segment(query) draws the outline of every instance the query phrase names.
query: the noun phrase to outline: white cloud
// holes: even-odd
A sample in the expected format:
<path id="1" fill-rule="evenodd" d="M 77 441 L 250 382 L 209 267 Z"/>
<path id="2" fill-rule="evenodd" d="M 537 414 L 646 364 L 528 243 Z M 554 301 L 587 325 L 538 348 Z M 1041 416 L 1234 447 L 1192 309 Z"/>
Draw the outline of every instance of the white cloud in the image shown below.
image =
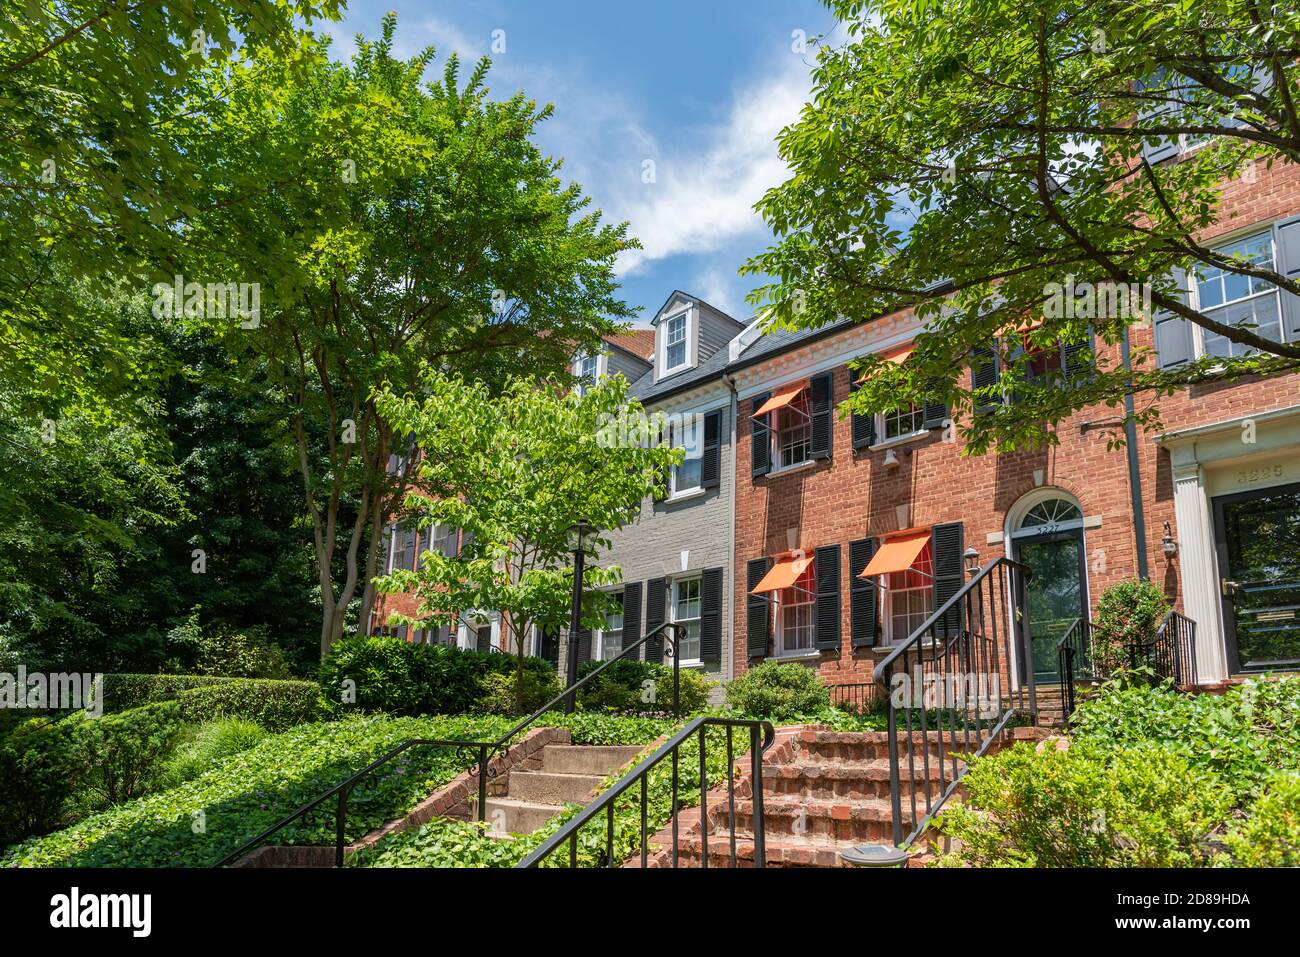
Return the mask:
<path id="1" fill-rule="evenodd" d="M 789 58 L 790 68 L 739 93 L 724 124 L 714 129 L 691 134 L 647 152 L 644 157 L 655 160 L 656 183 L 640 184 L 638 160 L 637 187 L 617 194 L 612 210 L 618 219 L 630 220 L 632 233 L 641 240 L 644 249 L 631 251 L 620 258 L 619 269 L 623 274 L 634 273 L 647 262 L 681 254 L 713 253 L 745 236 L 763 233 L 767 229 L 753 207 L 766 190 L 786 180 L 788 169 L 778 155 L 775 138 L 783 127 L 796 120 L 809 92 L 809 79 L 804 65 L 796 58 Z"/>

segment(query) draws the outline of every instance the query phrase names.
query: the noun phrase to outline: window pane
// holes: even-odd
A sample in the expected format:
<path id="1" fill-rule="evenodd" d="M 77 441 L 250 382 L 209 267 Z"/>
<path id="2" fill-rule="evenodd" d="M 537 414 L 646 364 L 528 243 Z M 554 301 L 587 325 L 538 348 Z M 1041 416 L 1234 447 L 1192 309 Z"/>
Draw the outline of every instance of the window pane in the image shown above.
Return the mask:
<path id="1" fill-rule="evenodd" d="M 701 480 L 701 471 L 702 459 L 698 457 L 692 459 L 688 458 L 684 460 L 682 464 L 674 467 L 674 491 L 679 492 L 688 491 L 699 487 Z"/>

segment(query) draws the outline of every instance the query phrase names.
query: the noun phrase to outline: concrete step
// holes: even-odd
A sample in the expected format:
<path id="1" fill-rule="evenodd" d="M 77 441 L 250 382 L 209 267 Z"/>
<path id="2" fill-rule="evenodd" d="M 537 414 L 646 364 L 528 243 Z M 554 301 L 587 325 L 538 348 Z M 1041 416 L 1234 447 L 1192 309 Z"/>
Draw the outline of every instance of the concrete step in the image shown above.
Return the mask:
<path id="1" fill-rule="evenodd" d="M 578 774 L 516 770 L 511 772 L 508 784 L 508 797 L 512 799 L 552 805 L 561 805 L 570 802 L 586 804 L 606 778 L 604 774 Z"/>
<path id="2" fill-rule="evenodd" d="M 547 821 L 564 810 L 564 806 L 525 801 L 509 798 L 489 798 L 486 803 L 486 821 L 492 833 L 499 835 L 509 834 L 529 834 L 543 826 Z"/>
<path id="3" fill-rule="evenodd" d="M 630 761 L 645 749 L 640 746 L 562 746 L 550 745 L 541 750 L 542 770 L 549 773 L 599 775 L 603 777 Z"/>

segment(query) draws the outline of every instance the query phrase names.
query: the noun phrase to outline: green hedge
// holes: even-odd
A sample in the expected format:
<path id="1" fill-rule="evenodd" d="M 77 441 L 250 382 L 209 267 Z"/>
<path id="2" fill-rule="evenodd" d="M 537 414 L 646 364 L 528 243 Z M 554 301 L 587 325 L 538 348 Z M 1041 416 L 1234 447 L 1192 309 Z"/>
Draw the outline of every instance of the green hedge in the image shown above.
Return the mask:
<path id="1" fill-rule="evenodd" d="M 489 690 L 484 688 L 484 678 L 491 674 L 513 674 L 518 660 L 511 655 L 463 650 L 444 646 L 416 644 L 397 637 L 366 636 L 346 638 L 336 643 L 318 673 L 327 712 L 336 716 L 359 711 L 411 716 L 441 714 L 459 714 L 482 710 Z M 551 665 L 542 659 L 526 658 L 525 667 L 536 679 L 535 684 L 545 684 L 555 674 Z"/>
<path id="2" fill-rule="evenodd" d="M 320 717 L 320 688 L 315 682 L 186 675 L 110 674 L 104 676 L 104 712 L 116 713 L 154 703 L 175 700 L 181 705 L 182 721 L 198 723 L 218 718 L 237 717 L 256 721 L 268 730 L 279 731 Z"/>
<path id="3" fill-rule="evenodd" d="M 578 707 L 584 710 L 634 714 L 651 714 L 668 713 L 673 710 L 673 671 L 671 666 L 632 659 L 619 659 L 578 691 Z M 680 675 L 681 714 L 686 715 L 707 709 L 709 691 L 714 685 L 696 668 L 681 668 Z M 605 664 L 598 661 L 588 661 L 579 666 L 579 679 L 583 678 Z"/>

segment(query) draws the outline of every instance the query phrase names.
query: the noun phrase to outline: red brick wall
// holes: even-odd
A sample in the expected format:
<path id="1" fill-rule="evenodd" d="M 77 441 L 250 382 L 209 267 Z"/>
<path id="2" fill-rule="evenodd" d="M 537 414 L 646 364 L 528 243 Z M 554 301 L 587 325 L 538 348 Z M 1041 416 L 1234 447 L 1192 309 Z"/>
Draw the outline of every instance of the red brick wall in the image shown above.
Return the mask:
<path id="1" fill-rule="evenodd" d="M 787 527 L 800 528 L 798 547 L 809 549 L 836 543 L 843 545 L 841 574 L 842 638 L 840 653 L 822 652 L 818 668 L 828 683 L 865 683 L 881 655 L 869 649 L 850 649 L 849 581 L 860 569 L 848 568 L 847 542 L 896 530 L 895 506 L 911 503 L 910 527 L 963 521 L 966 545 L 977 548 L 982 562 L 1006 553 L 1001 544 L 988 545 L 986 535 L 1003 531 L 1008 508 L 1034 487 L 1034 471 L 1042 470 L 1045 484 L 1065 489 L 1080 501 L 1085 517 L 1101 516 L 1102 526 L 1085 530 L 1091 601 L 1113 582 L 1137 576 L 1137 561 L 1126 454 L 1123 449 L 1107 450 L 1107 430 L 1080 432 L 1080 423 L 1113 419 L 1117 412 L 1103 406 L 1084 411 L 1058 425 L 1059 447 L 963 459 L 961 439 L 945 444 L 939 434 L 895 449 L 900 465 L 891 471 L 881 465 L 886 452 L 853 451 L 848 419 L 835 420 L 832 461 L 785 476 L 751 477 L 751 404 L 743 400 L 737 428 L 734 638 L 736 675 L 746 670 L 746 565 L 750 559 L 787 550 Z M 1174 430 L 1300 404 L 1300 375 L 1194 388 L 1159 401 L 1164 430 Z M 1174 523 L 1173 488 L 1168 455 L 1157 446 L 1154 433 L 1139 434 L 1138 445 L 1150 576 L 1182 605 L 1177 558 L 1167 559 L 1160 546 L 1164 521 Z M 1221 227 L 1201 238 L 1209 238 L 1300 212 L 1300 168 L 1280 163 L 1271 170 L 1259 166 L 1255 183 L 1234 182 L 1226 188 Z M 848 398 L 848 371 L 842 367 L 834 372 L 834 401 Z M 1153 348 L 1151 328 L 1132 329 L 1133 348 Z M 1118 364 L 1118 347 L 1112 348 L 1106 358 Z M 797 365 L 800 353 L 780 359 Z"/>

